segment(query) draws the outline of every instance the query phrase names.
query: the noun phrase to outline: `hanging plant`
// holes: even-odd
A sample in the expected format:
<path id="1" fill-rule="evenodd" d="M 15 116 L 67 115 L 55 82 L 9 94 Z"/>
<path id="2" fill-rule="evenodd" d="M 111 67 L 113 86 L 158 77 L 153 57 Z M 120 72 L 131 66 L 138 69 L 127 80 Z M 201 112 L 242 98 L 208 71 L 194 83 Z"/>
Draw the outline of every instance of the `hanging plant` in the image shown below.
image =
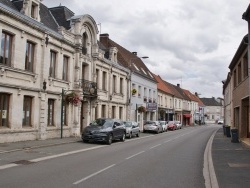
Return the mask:
<path id="1" fill-rule="evenodd" d="M 146 112 L 146 108 L 143 106 L 138 107 L 137 109 L 139 113 Z"/>
<path id="2" fill-rule="evenodd" d="M 72 92 L 68 94 L 65 96 L 65 101 L 74 105 L 78 105 L 81 101 L 80 95 L 74 92 Z"/>
<path id="3" fill-rule="evenodd" d="M 134 95 L 138 92 L 137 91 L 136 89 L 132 89 L 132 95 Z"/>

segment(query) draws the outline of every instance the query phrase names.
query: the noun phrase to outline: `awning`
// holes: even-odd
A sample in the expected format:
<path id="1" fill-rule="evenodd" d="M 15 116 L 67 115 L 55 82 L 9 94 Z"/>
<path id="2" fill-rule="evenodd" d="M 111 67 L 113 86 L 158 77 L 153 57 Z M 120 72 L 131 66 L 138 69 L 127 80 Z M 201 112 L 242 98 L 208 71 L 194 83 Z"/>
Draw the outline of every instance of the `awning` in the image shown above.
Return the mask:
<path id="1" fill-rule="evenodd" d="M 187 118 L 191 118 L 193 116 L 190 114 L 183 114 L 183 117 Z"/>

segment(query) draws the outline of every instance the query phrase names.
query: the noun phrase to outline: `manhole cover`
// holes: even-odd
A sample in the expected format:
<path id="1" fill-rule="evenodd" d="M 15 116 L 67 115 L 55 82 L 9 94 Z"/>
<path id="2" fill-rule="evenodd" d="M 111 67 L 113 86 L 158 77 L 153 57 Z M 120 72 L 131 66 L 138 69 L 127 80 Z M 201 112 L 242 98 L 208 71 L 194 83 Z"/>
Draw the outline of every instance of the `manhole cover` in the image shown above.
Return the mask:
<path id="1" fill-rule="evenodd" d="M 33 163 L 35 163 L 27 160 L 21 160 L 13 162 L 13 163 L 17 164 L 28 165 Z"/>

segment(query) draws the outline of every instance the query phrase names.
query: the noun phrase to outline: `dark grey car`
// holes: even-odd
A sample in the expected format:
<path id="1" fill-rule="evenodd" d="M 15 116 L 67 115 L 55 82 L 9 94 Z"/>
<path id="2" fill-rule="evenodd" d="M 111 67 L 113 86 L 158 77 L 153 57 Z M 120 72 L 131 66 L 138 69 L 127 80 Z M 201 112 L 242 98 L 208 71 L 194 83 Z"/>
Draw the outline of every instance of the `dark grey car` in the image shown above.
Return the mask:
<path id="1" fill-rule="evenodd" d="M 82 137 L 83 142 L 96 141 L 104 142 L 110 145 L 113 141 L 118 139 L 122 141 L 126 141 L 125 140 L 126 131 L 125 126 L 121 120 L 108 118 L 99 118 L 95 120 L 88 126 L 83 130 Z"/>

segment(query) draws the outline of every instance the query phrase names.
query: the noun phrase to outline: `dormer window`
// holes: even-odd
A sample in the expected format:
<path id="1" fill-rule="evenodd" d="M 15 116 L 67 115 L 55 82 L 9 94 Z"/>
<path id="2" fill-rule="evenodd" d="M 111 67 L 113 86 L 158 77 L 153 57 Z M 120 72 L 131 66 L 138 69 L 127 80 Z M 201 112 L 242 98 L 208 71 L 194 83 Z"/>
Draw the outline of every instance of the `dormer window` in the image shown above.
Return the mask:
<path id="1" fill-rule="evenodd" d="M 32 3 L 31 8 L 31 17 L 35 19 L 37 18 L 38 9 L 38 5 L 34 3 Z"/>

